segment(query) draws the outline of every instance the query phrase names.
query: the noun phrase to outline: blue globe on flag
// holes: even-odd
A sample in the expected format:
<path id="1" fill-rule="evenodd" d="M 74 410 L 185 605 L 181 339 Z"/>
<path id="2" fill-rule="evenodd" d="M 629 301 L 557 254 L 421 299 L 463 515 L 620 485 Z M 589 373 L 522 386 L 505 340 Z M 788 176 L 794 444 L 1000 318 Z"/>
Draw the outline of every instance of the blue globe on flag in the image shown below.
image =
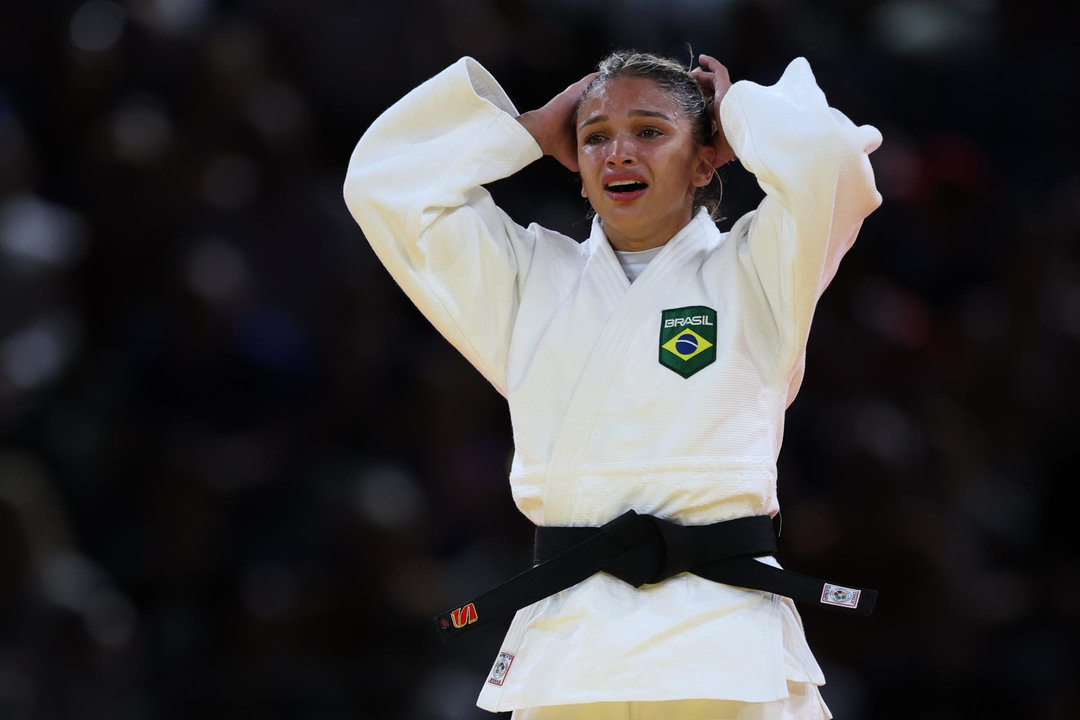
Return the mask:
<path id="1" fill-rule="evenodd" d="M 676 341 L 675 345 L 677 352 L 685 356 L 693 354 L 697 350 L 698 344 L 697 337 L 693 334 L 688 332 L 681 335 Z"/>

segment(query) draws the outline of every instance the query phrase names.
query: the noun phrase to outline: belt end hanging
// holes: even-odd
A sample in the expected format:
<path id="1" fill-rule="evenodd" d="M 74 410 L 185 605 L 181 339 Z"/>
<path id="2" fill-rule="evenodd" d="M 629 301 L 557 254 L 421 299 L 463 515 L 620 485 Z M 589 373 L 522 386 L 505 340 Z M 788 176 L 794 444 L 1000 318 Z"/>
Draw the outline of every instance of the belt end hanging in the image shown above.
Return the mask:
<path id="1" fill-rule="evenodd" d="M 871 614 L 876 603 L 878 592 L 875 590 L 847 587 L 824 582 L 818 603 L 823 607 L 845 611 L 867 616 Z"/>
<path id="2" fill-rule="evenodd" d="M 469 630 L 479 621 L 479 615 L 475 603 L 471 602 L 463 606 L 443 613 L 434 618 L 437 633 L 444 644 L 448 644 Z"/>

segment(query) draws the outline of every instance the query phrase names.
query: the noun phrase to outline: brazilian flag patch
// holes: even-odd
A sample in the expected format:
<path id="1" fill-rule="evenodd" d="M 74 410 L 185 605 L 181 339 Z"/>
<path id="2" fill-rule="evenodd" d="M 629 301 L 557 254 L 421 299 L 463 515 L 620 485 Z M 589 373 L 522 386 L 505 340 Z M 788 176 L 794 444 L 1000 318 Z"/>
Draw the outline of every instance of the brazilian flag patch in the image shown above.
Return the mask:
<path id="1" fill-rule="evenodd" d="M 687 379 L 716 360 L 716 310 L 703 306 L 689 306 L 662 311 L 659 341 L 659 363 Z"/>

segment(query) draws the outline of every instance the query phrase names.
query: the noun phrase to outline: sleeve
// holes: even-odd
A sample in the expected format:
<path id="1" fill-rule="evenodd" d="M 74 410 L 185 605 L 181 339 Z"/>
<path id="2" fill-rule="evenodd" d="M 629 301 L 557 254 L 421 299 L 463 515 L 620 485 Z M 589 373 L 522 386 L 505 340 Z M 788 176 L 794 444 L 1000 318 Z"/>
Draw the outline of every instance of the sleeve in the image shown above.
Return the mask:
<path id="1" fill-rule="evenodd" d="M 762 299 L 756 323 L 774 339 L 771 356 L 788 387 L 788 405 L 793 399 L 801 382 L 809 327 L 818 298 L 835 275 L 840 259 L 852 245 L 865 217 L 881 204 L 868 155 L 882 143 L 879 131 L 870 125 L 856 126 L 845 115 L 829 106 L 805 58 L 794 59 L 775 86 L 762 86 L 745 80 L 734 83 L 721 104 L 721 120 L 727 137 L 740 162 L 754 175 L 766 195 L 756 210 L 737 221 L 730 234 L 739 244 L 737 251 L 743 278 Z"/>
<path id="2" fill-rule="evenodd" d="M 538 145 L 516 119 L 517 110 L 492 76 L 475 60 L 464 58 L 419 86 L 381 115 L 362 136 L 351 157 L 344 186 L 345 203 L 381 262 L 422 313 L 501 393 L 505 394 L 506 363 L 511 329 L 517 313 L 521 279 L 527 271 L 535 241 L 534 231 L 514 224 L 494 203 L 482 184 L 509 176 L 543 155 Z"/>

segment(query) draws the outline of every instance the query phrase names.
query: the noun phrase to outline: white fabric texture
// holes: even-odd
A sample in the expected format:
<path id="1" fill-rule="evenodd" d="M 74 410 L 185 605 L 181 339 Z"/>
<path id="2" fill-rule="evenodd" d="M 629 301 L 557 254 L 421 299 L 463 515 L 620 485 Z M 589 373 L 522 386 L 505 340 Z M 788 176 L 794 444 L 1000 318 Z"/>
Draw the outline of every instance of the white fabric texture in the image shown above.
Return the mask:
<path id="1" fill-rule="evenodd" d="M 515 118 L 516 110 L 496 81 L 475 60 L 464 58 L 401 99 L 373 123 L 353 152 L 344 188 L 346 202 L 380 260 L 424 315 L 508 400 L 516 445 L 509 485 L 518 508 L 537 525 L 598 526 L 631 509 L 691 525 L 777 512 L 776 467 L 786 410 L 801 384 L 806 339 L 816 303 L 867 216 L 880 202 L 867 156 L 882 140 L 876 128 L 855 125 L 828 105 L 805 59 L 794 60 L 774 86 L 736 82 L 721 104 L 722 124 L 737 156 L 766 193 L 758 208 L 721 233 L 703 209 L 665 245 L 631 285 L 596 218 L 583 244 L 535 224 L 523 228 L 498 208 L 482 185 L 512 174 L 542 155 L 539 146 Z M 477 704 L 491 711 L 600 702 L 705 699 L 768 703 L 788 698 L 790 684 L 825 682 L 788 599 L 718 584 L 687 574 L 638 589 L 600 574 L 518 612 L 500 650 L 513 660 L 505 673 L 484 684 Z M 716 312 L 716 361 L 685 378 L 658 362 L 662 310 L 704 305 Z"/>
<path id="2" fill-rule="evenodd" d="M 610 702 L 530 708 L 513 711 L 510 720 L 819 720 L 833 717 L 822 701 L 816 687 L 812 684 L 789 682 L 789 694 L 787 698 L 770 702 L 756 703 L 722 700 L 687 700 L 652 702 Z"/>

